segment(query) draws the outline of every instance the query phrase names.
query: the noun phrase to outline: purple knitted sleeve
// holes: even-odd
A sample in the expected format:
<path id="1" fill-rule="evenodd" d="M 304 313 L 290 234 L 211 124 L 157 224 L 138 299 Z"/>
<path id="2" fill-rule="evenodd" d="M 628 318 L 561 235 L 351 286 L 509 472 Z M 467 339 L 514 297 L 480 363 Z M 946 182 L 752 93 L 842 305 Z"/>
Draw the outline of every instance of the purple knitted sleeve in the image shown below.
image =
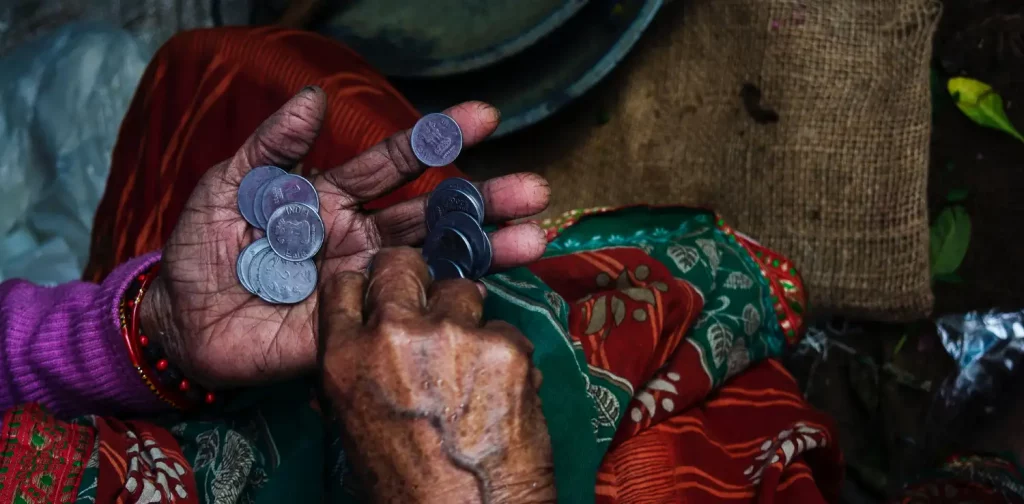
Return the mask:
<path id="1" fill-rule="evenodd" d="M 0 283 L 0 414 L 15 404 L 38 402 L 60 416 L 72 416 L 87 413 L 97 414 L 146 413 L 158 411 L 165 407 L 145 385 L 132 365 L 121 333 L 117 310 L 119 302 L 132 279 L 159 260 L 159 252 L 131 260 L 115 269 L 102 284 L 72 282 L 55 287 L 40 287 L 18 279 Z"/>

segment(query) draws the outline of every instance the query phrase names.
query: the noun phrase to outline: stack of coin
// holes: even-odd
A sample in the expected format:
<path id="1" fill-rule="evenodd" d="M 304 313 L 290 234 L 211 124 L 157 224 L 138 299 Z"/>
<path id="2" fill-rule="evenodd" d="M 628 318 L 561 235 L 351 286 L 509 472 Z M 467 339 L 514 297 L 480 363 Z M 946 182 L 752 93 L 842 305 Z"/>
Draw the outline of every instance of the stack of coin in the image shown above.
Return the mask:
<path id="1" fill-rule="evenodd" d="M 243 179 L 238 190 L 238 208 L 244 219 L 253 226 L 266 231 L 265 237 L 250 244 L 239 255 L 236 265 L 236 274 L 241 284 L 251 293 L 270 303 L 279 304 L 293 304 L 303 301 L 315 290 L 318 278 L 316 267 L 312 259 L 322 246 L 325 232 L 324 224 L 319 215 L 319 200 L 317 192 L 308 180 L 298 175 L 289 174 L 280 168 L 272 166 L 262 166 L 252 169 Z"/>
<path id="2" fill-rule="evenodd" d="M 434 279 L 461 278 L 479 279 L 490 269 L 492 253 L 491 246 L 488 236 L 481 227 L 484 217 L 484 200 L 478 189 L 465 179 L 453 178 L 444 181 L 438 185 L 428 198 L 426 217 L 428 234 L 423 247 L 423 253 Z M 427 115 L 419 120 L 412 130 L 411 141 L 413 151 L 420 162 L 428 166 L 443 166 L 453 163 L 461 152 L 463 141 L 461 129 L 451 116 L 436 113 Z"/>
<path id="3" fill-rule="evenodd" d="M 479 191 L 472 183 L 460 178 L 451 178 L 441 182 L 428 198 L 426 214 L 428 234 L 423 247 L 423 253 L 434 279 L 461 278 L 478 279 L 486 274 L 491 265 L 492 251 L 490 240 L 481 226 L 484 216 L 484 201 Z"/>

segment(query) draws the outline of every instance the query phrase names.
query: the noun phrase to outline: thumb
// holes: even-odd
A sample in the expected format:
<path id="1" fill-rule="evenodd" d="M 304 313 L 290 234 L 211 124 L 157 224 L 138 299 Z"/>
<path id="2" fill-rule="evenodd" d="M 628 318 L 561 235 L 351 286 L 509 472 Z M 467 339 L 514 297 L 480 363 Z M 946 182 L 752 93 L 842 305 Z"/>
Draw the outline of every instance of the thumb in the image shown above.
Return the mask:
<path id="1" fill-rule="evenodd" d="M 253 168 L 266 165 L 274 165 L 288 170 L 292 166 L 296 164 L 308 153 L 320 130 L 326 111 L 327 97 L 321 88 L 310 86 L 303 89 L 261 124 L 242 146 L 231 161 L 227 169 L 227 179 L 235 183 L 240 183 L 243 177 Z"/>

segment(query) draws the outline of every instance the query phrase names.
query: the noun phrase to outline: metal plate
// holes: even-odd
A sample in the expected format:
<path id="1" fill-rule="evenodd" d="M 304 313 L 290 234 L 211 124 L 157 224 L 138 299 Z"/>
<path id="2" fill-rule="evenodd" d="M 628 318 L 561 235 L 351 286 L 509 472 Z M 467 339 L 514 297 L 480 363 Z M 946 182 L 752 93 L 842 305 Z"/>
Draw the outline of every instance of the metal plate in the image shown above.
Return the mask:
<path id="1" fill-rule="evenodd" d="M 483 100 L 496 106 L 502 111 L 502 122 L 492 139 L 520 130 L 547 117 L 586 92 L 607 75 L 633 47 L 661 7 L 663 0 L 623 0 L 619 2 L 590 2 L 558 30 L 519 54 L 487 68 L 462 75 L 433 79 L 392 79 L 392 83 L 424 114 L 441 111 L 453 104 L 470 99 Z"/>
<path id="2" fill-rule="evenodd" d="M 384 74 L 392 76 L 418 77 L 451 75 L 478 69 L 519 53 L 556 29 L 568 20 L 586 4 L 587 0 L 446 0 L 420 1 L 392 0 L 354 0 L 345 2 L 319 29 L 321 33 L 345 42 Z"/>

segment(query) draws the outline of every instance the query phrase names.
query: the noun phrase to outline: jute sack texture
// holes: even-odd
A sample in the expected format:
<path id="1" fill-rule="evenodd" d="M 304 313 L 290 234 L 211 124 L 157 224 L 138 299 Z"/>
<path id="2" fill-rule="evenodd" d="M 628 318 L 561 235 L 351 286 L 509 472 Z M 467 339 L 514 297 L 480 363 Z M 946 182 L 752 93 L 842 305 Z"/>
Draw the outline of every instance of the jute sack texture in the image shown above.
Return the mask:
<path id="1" fill-rule="evenodd" d="M 909 320 L 927 314 L 931 308 L 926 190 L 930 129 L 929 62 L 933 36 L 942 7 L 934 0 L 677 0 L 666 4 L 635 50 L 606 83 L 570 110 L 516 137 L 499 140 L 465 163 L 498 171 L 530 169 L 544 174 L 552 183 L 553 203 L 546 216 L 581 207 L 645 203 L 705 206 L 719 211 L 733 226 L 792 259 L 802 271 L 815 312 L 851 315 L 883 320 Z M 741 96 L 743 87 L 760 89 L 760 101 L 749 111 Z"/>

